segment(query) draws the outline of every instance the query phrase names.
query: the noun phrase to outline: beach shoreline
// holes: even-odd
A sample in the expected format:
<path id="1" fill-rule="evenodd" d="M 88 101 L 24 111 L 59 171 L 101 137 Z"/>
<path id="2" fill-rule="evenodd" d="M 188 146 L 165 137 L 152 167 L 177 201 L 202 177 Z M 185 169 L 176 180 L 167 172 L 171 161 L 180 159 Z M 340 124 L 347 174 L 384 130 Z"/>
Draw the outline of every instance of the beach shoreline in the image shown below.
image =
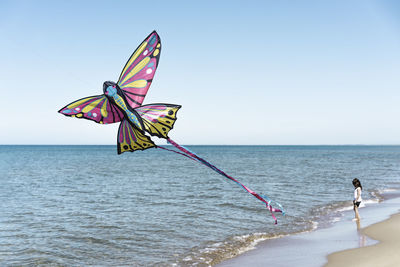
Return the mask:
<path id="1" fill-rule="evenodd" d="M 392 215 L 389 219 L 386 220 L 367 227 L 361 230 L 363 234 L 375 240 L 380 241 L 376 244 L 371 246 L 363 247 L 336 252 L 328 255 L 328 263 L 324 266 L 328 267 L 345 266 L 355 266 L 353 267 L 362 266 L 364 267 L 369 266 L 400 266 L 400 253 L 399 255 L 400 247 L 400 213 Z"/>
<path id="2" fill-rule="evenodd" d="M 381 237 L 374 232 L 382 230 L 381 224 L 396 225 L 400 220 L 400 198 L 397 191 L 385 196 L 385 200 L 379 203 L 370 205 L 360 210 L 361 220 L 357 222 L 353 219 L 354 215 L 354 211 L 344 211 L 341 219 L 330 226 L 325 228 L 319 228 L 313 231 L 287 236 L 281 238 L 260 242 L 255 249 L 246 252 L 234 258 L 225 261 L 215 266 L 222 267 L 251 266 L 265 266 L 270 265 L 286 267 L 287 266 L 355 266 L 395 266 L 393 265 L 364 265 L 366 264 L 352 265 L 354 261 L 348 261 L 349 258 L 348 253 L 365 253 L 363 252 L 358 252 L 358 248 L 375 251 L 377 247 L 385 249 L 388 245 L 380 245 L 381 243 L 377 241 L 383 239 L 383 243 L 387 243 L 386 239 Z M 400 235 L 394 242 L 400 243 Z M 393 253 L 394 249 L 389 249 L 387 253 Z M 369 230 L 378 228 L 380 230 Z M 394 258 L 395 262 L 400 262 Z"/>

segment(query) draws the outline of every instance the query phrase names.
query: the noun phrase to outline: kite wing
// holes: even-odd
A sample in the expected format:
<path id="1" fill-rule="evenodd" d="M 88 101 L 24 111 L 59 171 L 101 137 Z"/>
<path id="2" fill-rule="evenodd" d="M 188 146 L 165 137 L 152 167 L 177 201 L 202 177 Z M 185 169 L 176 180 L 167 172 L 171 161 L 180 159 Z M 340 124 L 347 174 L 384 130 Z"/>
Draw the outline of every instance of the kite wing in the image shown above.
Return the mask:
<path id="1" fill-rule="evenodd" d="M 108 98 L 104 95 L 99 95 L 97 96 L 92 96 L 80 99 L 69 104 L 63 108 L 58 111 L 58 112 L 67 116 L 89 119 L 98 123 L 104 124 L 108 124 L 118 122 L 122 120 L 124 116 L 122 112 L 110 102 Z"/>
<path id="2" fill-rule="evenodd" d="M 148 148 L 154 147 L 156 146 L 151 139 L 135 127 L 133 127 L 125 118 L 120 124 L 117 137 L 117 142 L 118 154 L 129 151 L 132 152 L 136 150 L 144 150 Z"/>
<path id="3" fill-rule="evenodd" d="M 149 105 L 140 106 L 134 110 L 141 116 L 145 127 L 145 130 L 153 136 L 156 136 L 162 138 L 168 138 L 168 132 L 172 129 L 174 124 L 176 120 L 176 114 L 178 110 L 182 107 L 178 105 L 164 104 L 151 104 Z"/>
<path id="4" fill-rule="evenodd" d="M 161 44 L 160 39 L 157 33 L 154 30 L 139 46 L 131 56 L 127 62 L 121 73 L 117 84 L 123 92 L 127 100 L 130 107 L 135 108 L 141 106 L 148 90 L 152 82 L 159 60 L 161 48 Z"/>

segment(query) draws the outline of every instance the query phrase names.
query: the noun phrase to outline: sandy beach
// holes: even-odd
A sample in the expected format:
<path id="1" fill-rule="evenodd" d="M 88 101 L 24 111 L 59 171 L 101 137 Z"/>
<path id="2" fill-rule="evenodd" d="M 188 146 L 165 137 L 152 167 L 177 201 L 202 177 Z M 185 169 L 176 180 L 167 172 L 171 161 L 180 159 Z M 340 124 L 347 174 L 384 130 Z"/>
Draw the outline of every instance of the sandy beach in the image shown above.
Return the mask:
<path id="1" fill-rule="evenodd" d="M 374 267 L 379 266 L 400 266 L 400 213 L 394 215 L 389 219 L 379 223 L 372 225 L 361 230 L 364 234 L 373 239 L 379 241 L 379 243 L 375 245 L 342 251 L 330 254 L 328 257 L 328 262 L 325 266 L 329 267 L 344 266 L 350 266 L 354 267 L 361 266 L 365 267 L 368 266 Z"/>

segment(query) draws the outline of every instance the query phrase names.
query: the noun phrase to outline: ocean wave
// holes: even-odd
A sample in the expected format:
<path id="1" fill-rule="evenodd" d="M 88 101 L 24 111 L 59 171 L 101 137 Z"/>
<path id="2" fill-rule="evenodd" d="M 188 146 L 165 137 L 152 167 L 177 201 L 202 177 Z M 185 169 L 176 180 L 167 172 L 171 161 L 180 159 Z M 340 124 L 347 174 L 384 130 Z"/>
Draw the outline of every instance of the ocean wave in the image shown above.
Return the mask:
<path id="1" fill-rule="evenodd" d="M 223 241 L 210 242 L 201 247 L 193 247 L 190 252 L 186 254 L 176 261 L 172 266 L 213 266 L 222 262 L 240 255 L 248 251 L 255 249 L 258 244 L 265 241 L 280 238 L 291 235 L 303 233 L 311 232 L 317 229 L 319 225 L 319 222 L 311 220 L 305 219 L 299 224 L 303 225 L 305 223 L 307 226 L 300 228 L 294 225 L 292 231 L 271 233 L 261 232 L 233 236 Z M 176 255 L 178 259 L 180 257 Z"/>
<path id="2" fill-rule="evenodd" d="M 397 192 L 400 190 L 392 188 L 388 188 L 386 189 L 378 190 L 382 193 L 393 192 Z"/>
<path id="3" fill-rule="evenodd" d="M 359 208 L 363 208 L 367 206 L 372 204 L 376 204 L 380 202 L 381 201 L 377 198 L 373 199 L 367 199 L 362 201 L 359 207 Z M 350 202 L 347 206 L 343 207 L 337 209 L 337 212 L 342 212 L 349 211 L 353 210 L 353 204 L 351 203 Z"/>
<path id="4" fill-rule="evenodd" d="M 287 234 L 252 233 L 254 234 L 249 234 L 234 236 L 222 242 L 218 242 L 210 243 L 205 246 L 201 248 L 199 247 L 195 248 L 187 255 L 183 258 L 174 263 L 173 266 L 212 266 L 217 264 L 223 261 L 237 256 L 251 250 L 256 248 L 256 245 L 263 241 L 273 239 L 279 238 L 289 235 Z"/>

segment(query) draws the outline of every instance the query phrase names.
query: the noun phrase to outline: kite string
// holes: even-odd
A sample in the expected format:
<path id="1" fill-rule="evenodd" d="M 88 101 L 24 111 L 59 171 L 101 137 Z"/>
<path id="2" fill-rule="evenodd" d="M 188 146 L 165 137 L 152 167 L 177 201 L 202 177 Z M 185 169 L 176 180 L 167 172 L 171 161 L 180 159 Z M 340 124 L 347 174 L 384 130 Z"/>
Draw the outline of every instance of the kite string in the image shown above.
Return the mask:
<path id="1" fill-rule="evenodd" d="M 249 193 L 261 201 L 265 203 L 267 208 L 270 212 L 272 216 L 275 221 L 275 225 L 277 222 L 277 220 L 273 212 L 281 212 L 284 214 L 282 207 L 279 203 L 275 202 L 280 208 L 281 209 L 275 208 L 273 208 L 271 204 L 272 202 L 269 198 L 263 195 L 260 195 L 253 191 L 237 180 L 218 168 L 189 150 L 181 146 L 172 140 L 173 139 L 168 138 L 167 141 L 176 148 L 182 152 L 180 152 L 159 146 L 158 147 L 168 151 L 173 152 L 179 154 L 196 161 L 210 168 L 216 172 L 235 182 L 243 188 Z"/>

